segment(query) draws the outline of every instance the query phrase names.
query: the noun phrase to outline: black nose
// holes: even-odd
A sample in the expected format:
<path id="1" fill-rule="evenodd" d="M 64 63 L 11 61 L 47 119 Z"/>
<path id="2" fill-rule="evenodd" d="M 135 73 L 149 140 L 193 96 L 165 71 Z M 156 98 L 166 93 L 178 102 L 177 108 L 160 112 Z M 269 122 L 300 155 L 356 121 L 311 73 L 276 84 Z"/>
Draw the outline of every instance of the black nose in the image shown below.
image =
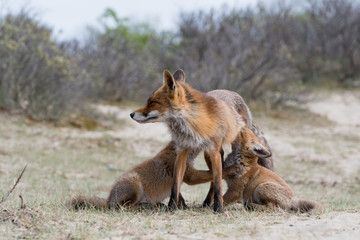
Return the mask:
<path id="1" fill-rule="evenodd" d="M 130 117 L 133 118 L 135 114 L 133 111 L 131 114 L 130 112 Z"/>

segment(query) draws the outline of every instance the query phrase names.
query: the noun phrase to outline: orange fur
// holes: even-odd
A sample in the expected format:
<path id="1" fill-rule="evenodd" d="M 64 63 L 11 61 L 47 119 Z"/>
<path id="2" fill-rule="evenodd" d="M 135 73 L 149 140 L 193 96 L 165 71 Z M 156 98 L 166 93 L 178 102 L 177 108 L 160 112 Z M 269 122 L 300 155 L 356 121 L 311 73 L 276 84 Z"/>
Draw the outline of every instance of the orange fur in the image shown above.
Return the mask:
<path id="1" fill-rule="evenodd" d="M 224 196 L 224 203 L 230 204 L 241 199 L 247 208 L 262 210 L 273 209 L 278 207 L 287 210 L 306 212 L 322 211 L 323 207 L 318 203 L 312 200 L 296 199 L 293 192 L 283 179 L 273 172 L 257 164 L 259 156 L 266 158 L 271 154 L 259 141 L 255 134 L 250 129 L 246 128 L 239 134 L 237 141 L 238 143 L 225 161 L 226 170 L 232 172 L 234 176 L 227 179 L 228 189 Z"/>
<path id="2" fill-rule="evenodd" d="M 194 89 L 185 82 L 185 73 L 181 70 L 177 70 L 173 76 L 170 72 L 165 70 L 163 74 L 165 83 L 150 96 L 146 104 L 129 115 L 135 120 L 140 123 L 157 122 L 166 122 L 172 135 L 172 140 L 175 142 L 178 153 L 175 163 L 174 178 L 174 182 L 169 203 L 169 208 L 175 208 L 179 202 L 179 194 L 184 175 L 184 167 L 188 157 L 188 152 L 196 150 L 204 150 L 209 157 L 213 173 L 214 189 L 214 211 L 222 212 L 222 187 L 221 183 L 222 175 L 222 168 L 220 152 L 223 143 L 231 143 L 235 139 L 237 134 L 245 125 L 245 121 L 238 113 L 234 106 L 227 103 L 218 95 L 209 93 L 205 94 Z"/>

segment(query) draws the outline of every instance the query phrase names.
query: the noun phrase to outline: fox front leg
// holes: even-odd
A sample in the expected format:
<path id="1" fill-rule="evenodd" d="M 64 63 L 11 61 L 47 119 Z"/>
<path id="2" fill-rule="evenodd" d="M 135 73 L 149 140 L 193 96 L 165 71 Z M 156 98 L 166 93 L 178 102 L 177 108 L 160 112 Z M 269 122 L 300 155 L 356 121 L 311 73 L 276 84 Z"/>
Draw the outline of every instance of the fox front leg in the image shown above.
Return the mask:
<path id="1" fill-rule="evenodd" d="M 171 194 L 168 206 L 170 210 L 174 210 L 178 208 L 179 204 L 179 196 L 181 184 L 182 184 L 185 173 L 187 160 L 189 155 L 190 151 L 186 149 L 187 150 L 182 150 L 177 156 L 177 157 L 175 161 L 174 172 L 174 180 L 173 185 L 171 190 Z"/>

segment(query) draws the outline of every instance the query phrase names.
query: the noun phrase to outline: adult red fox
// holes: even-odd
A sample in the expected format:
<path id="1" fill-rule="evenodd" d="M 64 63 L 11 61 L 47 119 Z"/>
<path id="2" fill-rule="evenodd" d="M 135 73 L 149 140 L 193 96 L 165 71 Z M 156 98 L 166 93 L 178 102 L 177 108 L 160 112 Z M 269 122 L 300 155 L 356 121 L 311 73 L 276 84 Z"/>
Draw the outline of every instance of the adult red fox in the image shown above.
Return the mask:
<path id="1" fill-rule="evenodd" d="M 318 212 L 323 211 L 323 207 L 318 203 L 314 201 L 295 198 L 294 194 L 290 187 L 286 184 L 284 180 L 273 172 L 257 164 L 259 156 L 265 158 L 271 154 L 259 141 L 255 134 L 249 128 L 244 128 L 239 135 L 237 139 L 237 144 L 233 143 L 233 150 L 226 158 L 224 166 L 224 171 L 230 172 L 230 168 L 238 168 L 238 174 L 225 179 L 228 185 L 228 189 L 223 198 L 226 205 L 239 200 L 243 201 L 245 207 L 252 209 L 265 210 L 279 208 L 286 210 L 305 212 Z"/>
<path id="2" fill-rule="evenodd" d="M 74 198 L 66 203 L 67 207 L 78 209 L 89 207 L 93 207 L 99 209 L 106 209 L 108 208 L 115 209 L 121 206 L 128 206 L 132 207 L 142 204 L 154 204 L 161 203 L 165 198 L 170 196 L 171 188 L 173 183 L 174 167 L 176 153 L 175 144 L 171 142 L 154 157 L 137 165 L 117 179 L 113 186 L 107 199 L 98 197 L 89 197 L 81 196 Z M 193 166 L 193 161 L 200 151 L 193 151 L 189 154 L 184 177 L 184 182 L 190 185 L 200 184 L 211 181 L 213 179 L 211 171 L 196 170 Z M 182 207 L 186 207 L 185 202 L 180 194 L 180 204 Z M 226 177 L 234 172 L 224 172 L 223 176 Z"/>
<path id="3" fill-rule="evenodd" d="M 172 75 L 169 71 L 165 70 L 163 74 L 164 81 L 162 86 L 159 88 L 150 96 L 145 105 L 130 114 L 131 118 L 140 123 L 161 122 L 165 122 L 168 126 L 171 132 L 172 140 L 175 144 L 177 152 L 174 171 L 174 181 L 171 192 L 170 200 L 168 205 L 170 209 L 174 209 L 180 204 L 179 197 L 180 188 L 184 177 L 187 159 L 192 151 L 197 151 L 204 150 L 204 156 L 207 163 L 213 173 L 214 195 L 214 211 L 219 212 L 223 212 L 222 186 L 221 182 L 222 178 L 222 166 L 220 153 L 223 143 L 232 143 L 235 139 L 240 130 L 246 126 L 246 122 L 242 116 L 236 110 L 237 101 L 234 99 L 233 105 L 228 99 L 230 91 L 222 90 L 214 91 L 207 93 L 202 93 L 192 88 L 189 84 L 185 83 L 185 73 L 179 69 Z M 220 92 L 228 92 L 224 95 Z M 233 96 L 239 96 L 235 92 Z"/>

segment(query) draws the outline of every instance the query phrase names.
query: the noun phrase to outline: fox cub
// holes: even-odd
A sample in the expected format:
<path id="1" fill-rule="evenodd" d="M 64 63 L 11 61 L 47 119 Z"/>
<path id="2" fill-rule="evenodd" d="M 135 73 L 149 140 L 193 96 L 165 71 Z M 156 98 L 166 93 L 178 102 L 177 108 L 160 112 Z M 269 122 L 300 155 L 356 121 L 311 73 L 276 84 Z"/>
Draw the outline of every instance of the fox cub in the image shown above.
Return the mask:
<path id="1" fill-rule="evenodd" d="M 250 129 L 246 128 L 240 132 L 237 140 L 237 144 L 235 144 L 232 152 L 227 157 L 223 168 L 228 170 L 232 168 L 239 173 L 226 179 L 229 188 L 223 197 L 225 204 L 230 204 L 241 199 L 247 209 L 269 210 L 279 208 L 292 211 L 309 212 L 319 212 L 323 211 L 323 207 L 315 201 L 295 198 L 294 194 L 290 187 L 286 184 L 284 180 L 273 172 L 259 165 L 257 161 L 259 157 L 265 158 L 269 156 L 270 152 L 261 144 L 253 132 Z"/>
<path id="2" fill-rule="evenodd" d="M 170 196 L 171 188 L 173 183 L 174 169 L 174 164 L 176 156 L 176 150 L 174 142 L 171 142 L 154 157 L 137 165 L 118 178 L 114 184 L 107 199 L 98 197 L 89 197 L 81 196 L 74 198 L 65 204 L 68 208 L 81 209 L 89 207 L 93 207 L 97 209 L 116 209 L 121 206 L 134 207 L 145 204 L 152 205 L 160 203 L 166 198 Z M 211 181 L 213 178 L 211 171 L 206 171 L 198 170 L 193 167 L 193 161 L 199 153 L 199 151 L 192 151 L 189 155 L 184 176 L 184 182 L 190 185 L 205 183 Z M 184 200 L 180 193 L 180 207 L 186 207 Z M 226 170 L 223 175 L 224 177 L 228 176 Z"/>

